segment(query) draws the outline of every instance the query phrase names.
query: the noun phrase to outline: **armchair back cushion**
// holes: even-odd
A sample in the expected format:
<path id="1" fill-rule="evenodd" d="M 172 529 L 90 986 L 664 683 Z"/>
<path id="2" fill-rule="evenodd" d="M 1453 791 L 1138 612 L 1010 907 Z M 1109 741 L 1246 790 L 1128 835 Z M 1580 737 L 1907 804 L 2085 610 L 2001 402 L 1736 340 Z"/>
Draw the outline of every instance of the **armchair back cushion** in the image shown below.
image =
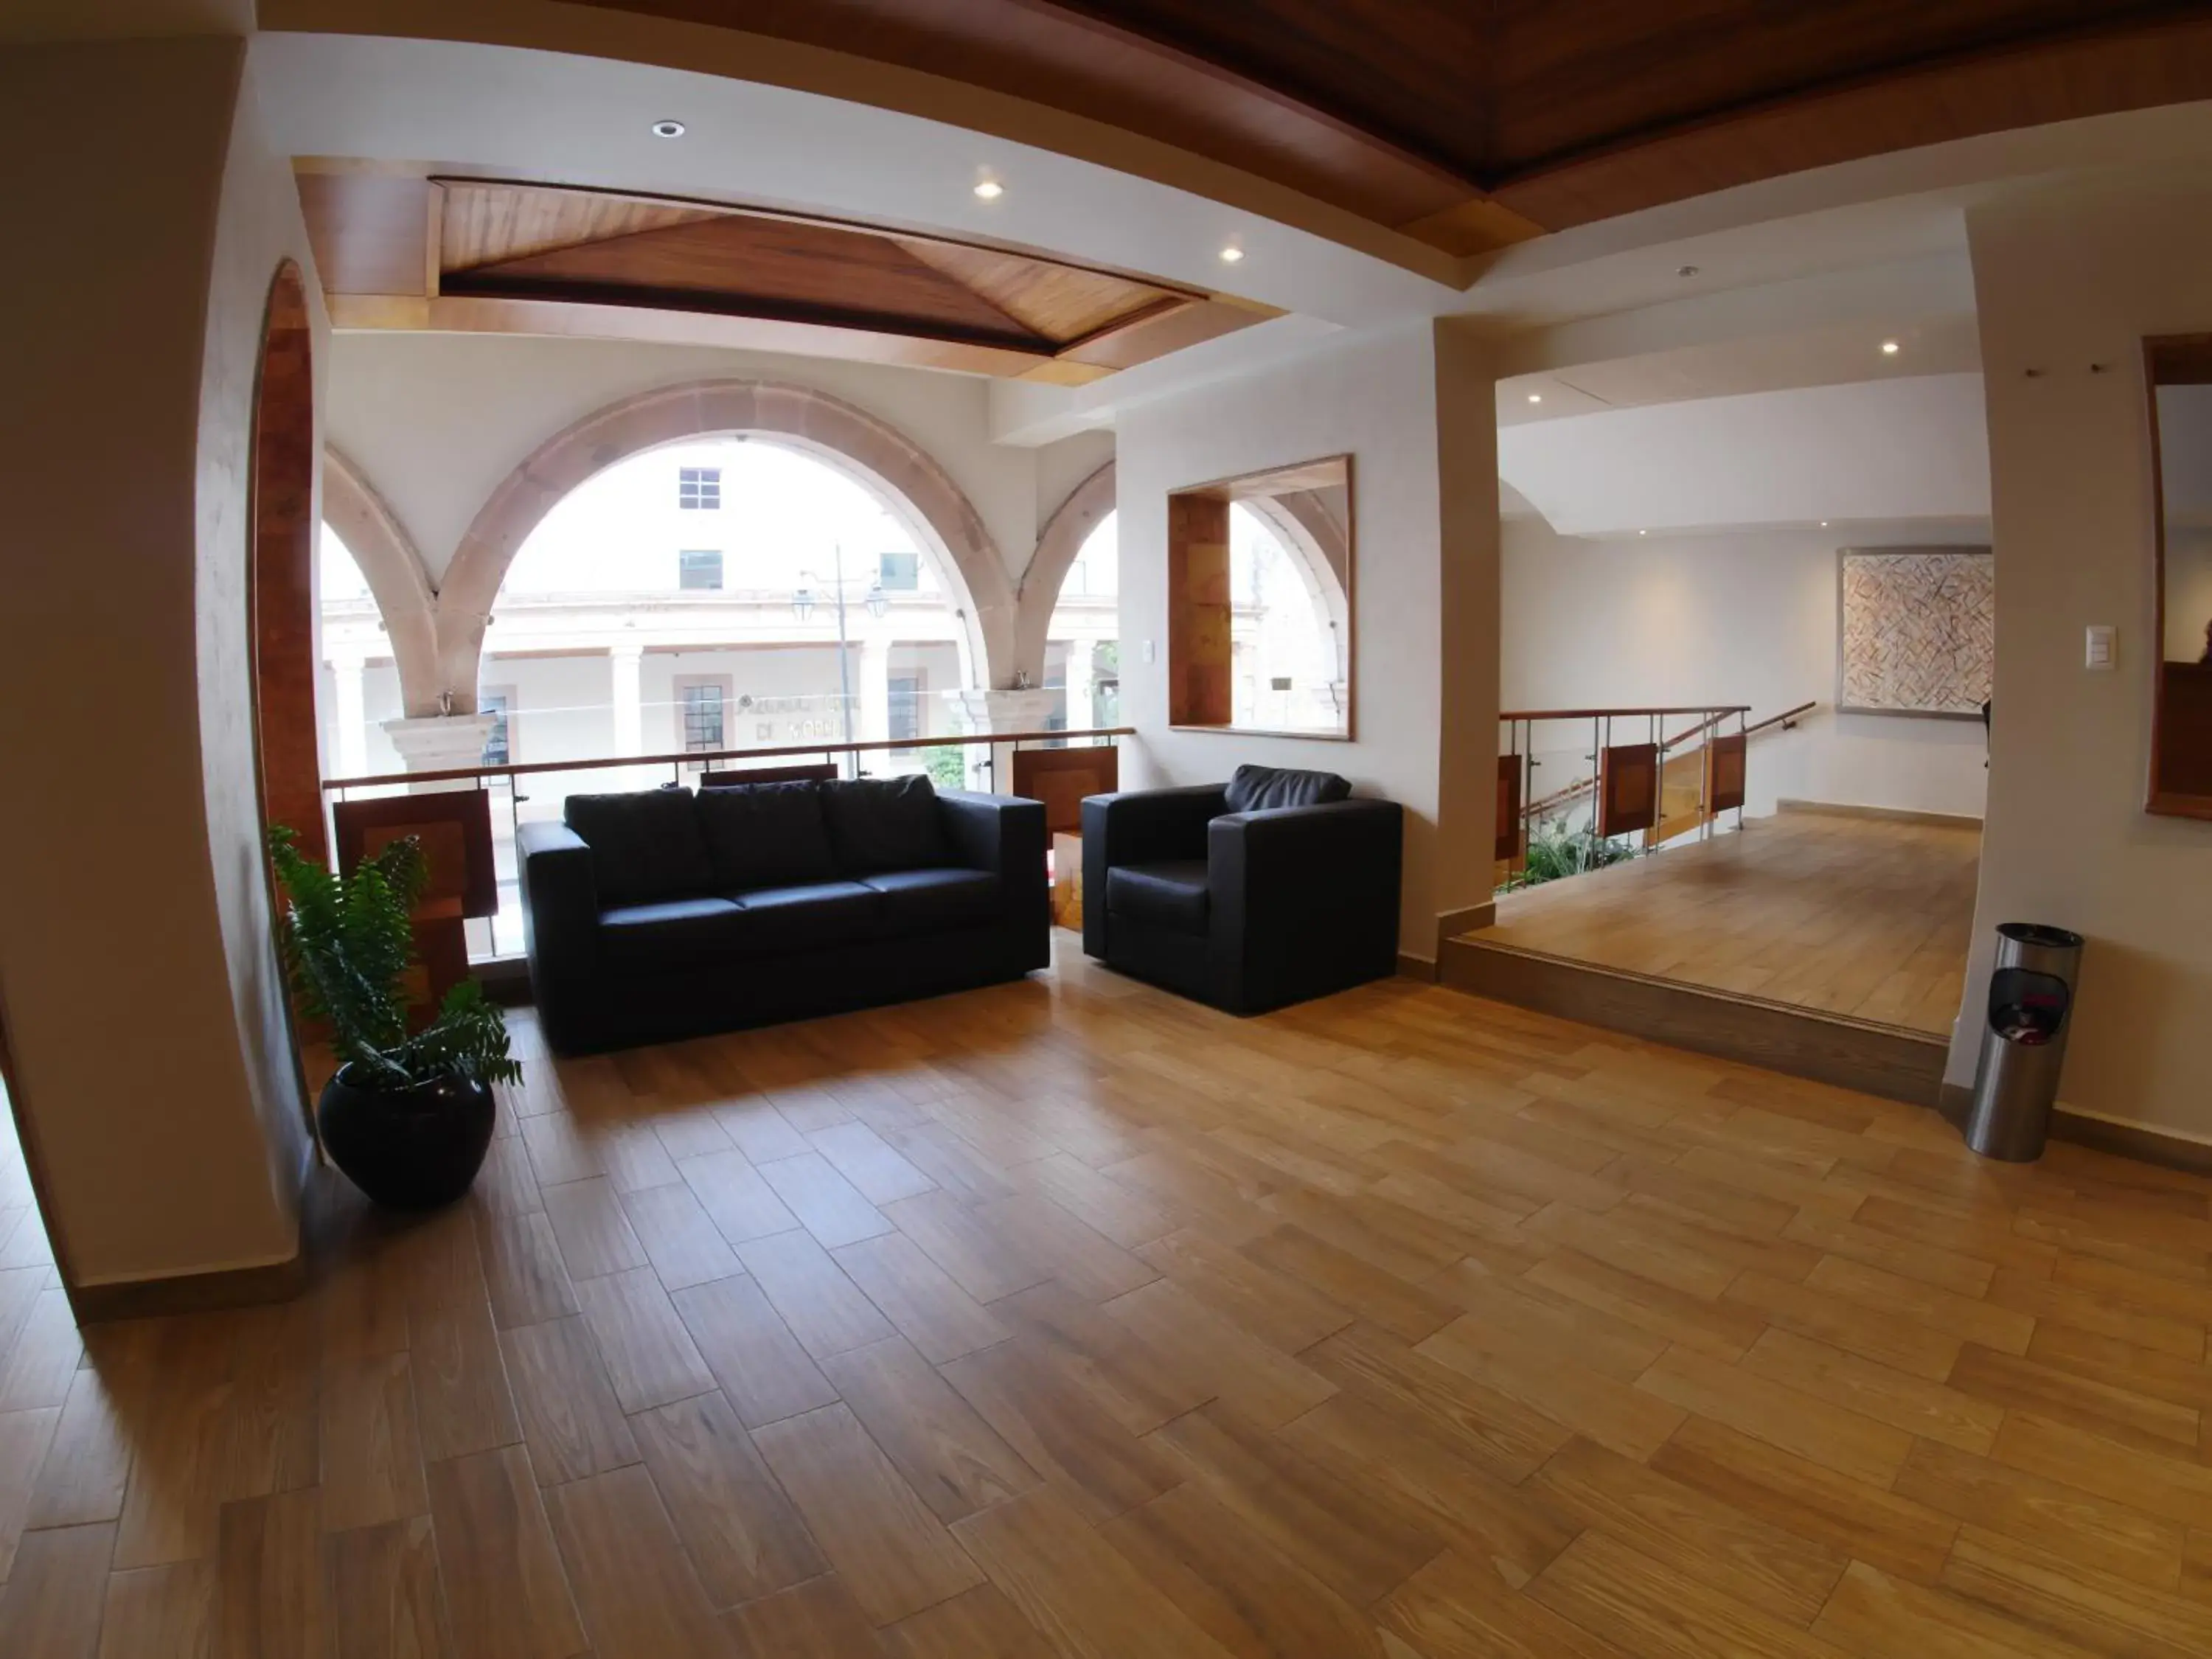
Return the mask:
<path id="1" fill-rule="evenodd" d="M 845 781 L 820 785 L 822 805 L 838 873 L 849 877 L 889 871 L 942 866 L 953 861 L 940 823 L 934 789 L 926 775 L 896 778 Z"/>
<path id="2" fill-rule="evenodd" d="M 710 892 L 714 885 L 713 865 L 690 791 L 673 788 L 629 793 L 568 796 L 563 811 L 566 824 L 589 846 L 599 903 L 606 908 L 654 903 Z"/>
<path id="3" fill-rule="evenodd" d="M 713 866 L 716 888 L 725 892 L 826 882 L 836 873 L 818 785 L 809 781 L 702 787 L 696 798 L 696 808 Z"/>
<path id="4" fill-rule="evenodd" d="M 1317 771 L 1269 768 L 1245 763 L 1238 767 L 1225 791 L 1226 811 L 1232 813 L 1331 804 L 1349 799 L 1351 783 L 1340 775 Z"/>

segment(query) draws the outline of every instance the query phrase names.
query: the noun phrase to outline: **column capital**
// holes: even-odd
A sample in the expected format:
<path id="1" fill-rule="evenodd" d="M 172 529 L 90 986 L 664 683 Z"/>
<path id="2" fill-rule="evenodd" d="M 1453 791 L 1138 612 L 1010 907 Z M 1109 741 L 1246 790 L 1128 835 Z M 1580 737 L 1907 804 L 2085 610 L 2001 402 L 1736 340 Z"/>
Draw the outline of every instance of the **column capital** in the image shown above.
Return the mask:
<path id="1" fill-rule="evenodd" d="M 496 718 L 490 714 L 392 719 L 381 723 L 409 771 L 454 770 L 479 764 Z"/>

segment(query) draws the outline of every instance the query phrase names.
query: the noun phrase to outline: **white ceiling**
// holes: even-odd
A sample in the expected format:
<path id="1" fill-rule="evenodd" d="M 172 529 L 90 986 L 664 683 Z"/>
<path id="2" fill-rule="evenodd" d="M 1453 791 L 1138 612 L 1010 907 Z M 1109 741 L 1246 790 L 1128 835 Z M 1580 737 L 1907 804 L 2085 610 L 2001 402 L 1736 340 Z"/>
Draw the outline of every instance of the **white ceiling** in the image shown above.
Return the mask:
<path id="1" fill-rule="evenodd" d="M 1952 374 L 1751 393 L 1525 422 L 1498 433 L 1500 476 L 1562 535 L 1611 536 L 1747 526 L 1984 520 L 1990 513 L 1989 460 L 1980 374 Z"/>

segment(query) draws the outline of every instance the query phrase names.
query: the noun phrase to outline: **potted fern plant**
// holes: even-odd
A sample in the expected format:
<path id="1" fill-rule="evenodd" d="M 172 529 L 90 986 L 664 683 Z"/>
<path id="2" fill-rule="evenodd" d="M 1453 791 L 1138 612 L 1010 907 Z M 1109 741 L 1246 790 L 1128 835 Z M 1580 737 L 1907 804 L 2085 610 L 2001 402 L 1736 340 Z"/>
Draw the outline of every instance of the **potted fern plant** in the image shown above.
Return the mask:
<path id="1" fill-rule="evenodd" d="M 395 839 L 341 876 L 300 854 L 294 832 L 279 825 L 269 832 L 271 862 L 289 902 L 280 933 L 286 971 L 304 1010 L 328 1024 L 340 1066 L 320 1095 L 316 1116 L 323 1146 L 337 1166 L 374 1201 L 392 1209 L 419 1211 L 440 1207 L 466 1193 L 487 1153 L 495 1120 L 491 1085 L 520 1080 L 503 1018 L 472 979 L 453 987 L 429 1024 L 410 1034 L 401 981 L 413 956 L 410 915 L 428 878 L 423 854 L 415 837 Z"/>

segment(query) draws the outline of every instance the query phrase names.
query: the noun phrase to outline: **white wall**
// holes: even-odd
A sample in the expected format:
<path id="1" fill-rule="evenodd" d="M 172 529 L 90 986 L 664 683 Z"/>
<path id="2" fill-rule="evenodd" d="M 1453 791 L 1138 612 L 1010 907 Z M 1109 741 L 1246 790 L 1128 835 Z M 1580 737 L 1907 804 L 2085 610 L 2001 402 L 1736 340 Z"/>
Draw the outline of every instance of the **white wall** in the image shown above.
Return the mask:
<path id="1" fill-rule="evenodd" d="M 297 1252 L 296 1190 L 304 1135 L 278 996 L 255 811 L 246 608 L 247 442 L 265 294 L 279 255 L 309 258 L 289 172 L 258 134 L 239 41 L 207 39 L 0 52 L 0 194 L 26 257 L 0 270 L 0 497 L 8 507 L 7 594 L 0 607 L 0 738 L 11 793 L 0 818 L 0 980 L 25 1139 L 42 1174 L 49 1231 L 78 1285 L 264 1265 Z M 129 487 L 117 487 L 117 457 L 130 457 Z"/>
<path id="2" fill-rule="evenodd" d="M 936 371 L 695 347 L 556 338 L 367 332 L 338 336 L 333 343 L 328 428 L 330 441 L 360 468 L 409 532 L 435 586 L 477 511 L 501 481 L 547 438 L 609 403 L 654 388 L 707 378 L 758 378 L 805 384 L 850 402 L 893 425 L 935 457 L 972 501 L 1015 580 L 1025 568 L 1042 524 L 1073 486 L 1113 454 L 1110 434 L 1085 434 L 1038 451 L 992 442 L 988 428 L 988 380 Z"/>
<path id="3" fill-rule="evenodd" d="M 2060 1098 L 2081 1110 L 2212 1139 L 2212 1097 L 2203 1042 L 2212 1024 L 2212 823 L 2145 814 L 2155 645 L 2151 636 L 2154 514 L 2142 337 L 2212 331 L 2212 190 L 2195 181 L 2160 177 L 2055 188 L 1986 204 L 1968 211 L 1986 378 L 1996 571 L 1996 727 L 1968 1009 L 1984 995 L 1994 925 L 2009 920 L 2046 921 L 2080 930 L 2088 939 Z M 2118 672 L 2085 671 L 2082 629 L 2094 623 L 2118 628 Z M 1950 1081 L 1972 1079 L 1980 1020 L 1966 1018 L 1951 1052 Z"/>
<path id="4" fill-rule="evenodd" d="M 1287 366 L 1140 405 L 1125 413 L 1117 429 L 1122 714 L 1139 732 L 1122 786 L 1224 781 L 1241 762 L 1330 770 L 1351 777 L 1358 793 L 1397 799 L 1408 814 L 1401 950 L 1425 959 L 1434 956 L 1437 914 L 1476 902 L 1488 886 L 1489 785 L 1468 793 L 1454 771 L 1490 773 L 1491 757 L 1449 742 L 1444 712 L 1497 686 L 1495 609 L 1481 595 L 1496 591 L 1495 404 L 1485 360 L 1450 349 L 1451 328 L 1425 325 L 1346 340 Z M 1353 455 L 1357 594 L 1354 740 L 1345 742 L 1170 729 L 1167 720 L 1166 496 L 1178 487 L 1340 453 Z M 1458 667 L 1472 666 L 1472 690 L 1459 696 L 1446 658 L 1447 641 Z M 1494 720 L 1495 701 L 1474 711 L 1477 727 Z M 1466 378 L 1482 378 L 1475 397 L 1460 396 Z M 1447 479 L 1439 449 L 1455 459 Z M 1450 419 L 1440 434 L 1440 404 Z"/>
<path id="5" fill-rule="evenodd" d="M 1812 700 L 1824 706 L 1798 729 L 1754 738 L 1748 766 L 1749 812 L 1766 814 L 1779 797 L 1980 817 L 1986 784 L 1984 733 L 1978 722 L 1836 714 L 1838 542 L 1833 532 L 1778 530 L 1592 539 L 1558 536 L 1540 518 L 1508 520 L 1503 535 L 1503 705 L 1514 708 L 1750 703 L 1753 721 Z M 1536 744 L 1547 763 L 1534 787 L 1539 796 L 1587 774 L 1588 726 L 1539 726 Z M 1986 544 L 1987 528 L 1854 525 L 1850 544 Z M 1668 721 L 1668 734 L 1689 722 Z"/>

